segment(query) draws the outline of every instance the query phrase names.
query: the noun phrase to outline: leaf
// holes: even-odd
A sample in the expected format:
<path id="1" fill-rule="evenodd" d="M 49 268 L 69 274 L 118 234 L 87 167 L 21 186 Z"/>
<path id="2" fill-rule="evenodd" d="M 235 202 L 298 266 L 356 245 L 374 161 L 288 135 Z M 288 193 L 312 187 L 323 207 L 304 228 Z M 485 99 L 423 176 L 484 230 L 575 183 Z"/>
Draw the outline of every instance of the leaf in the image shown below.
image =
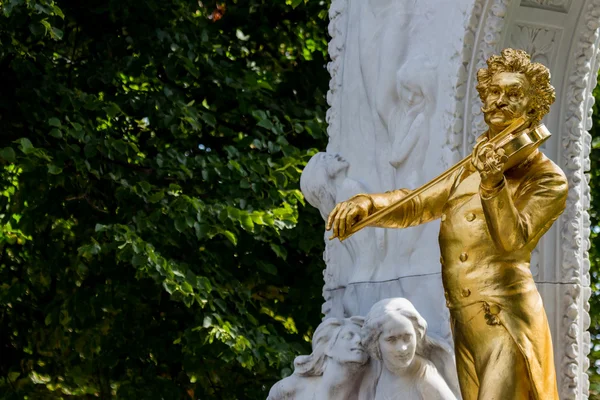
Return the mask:
<path id="1" fill-rule="evenodd" d="M 259 213 L 255 212 L 251 214 L 252 221 L 256 224 L 261 225 L 265 225 L 266 223 L 263 218 L 263 215 Z"/>
<path id="2" fill-rule="evenodd" d="M 49 133 L 50 136 L 57 138 L 59 138 L 59 139 L 63 137 L 62 133 L 60 129 L 54 128 Z"/>
<path id="3" fill-rule="evenodd" d="M 152 188 L 152 186 L 146 181 L 142 181 L 139 183 L 140 187 L 145 194 L 149 193 Z"/>
<path id="4" fill-rule="evenodd" d="M 277 275 L 278 273 L 277 267 L 270 263 L 260 263 L 259 266 L 260 269 L 265 272 L 272 275 Z"/>
<path id="5" fill-rule="evenodd" d="M 34 148 L 31 142 L 28 138 L 21 138 L 17 140 L 13 143 L 18 143 L 19 145 L 20 150 L 25 154 L 27 154 L 31 153 L 34 149 Z"/>
<path id="6" fill-rule="evenodd" d="M 282 247 L 274 243 L 270 243 L 270 246 L 271 248 L 280 259 L 286 260 L 287 256 L 287 251 Z"/>
<path id="7" fill-rule="evenodd" d="M 223 233 L 226 238 L 234 245 L 237 245 L 237 238 L 234 233 L 233 233 L 230 231 L 224 231 Z"/>
<path id="8" fill-rule="evenodd" d="M 5 147 L 0 150 L 0 158 L 1 158 L 11 163 L 17 162 L 16 161 L 16 154 L 14 150 L 10 147 Z"/>
<path id="9" fill-rule="evenodd" d="M 270 91 L 274 91 L 274 89 L 268 81 L 260 80 L 257 83 L 259 87 L 270 90 Z"/>
<path id="10" fill-rule="evenodd" d="M 146 256 L 142 254 L 137 254 L 133 255 L 131 262 L 133 266 L 137 268 L 138 267 L 145 265 L 146 265 L 147 261 L 147 256 Z"/>
<path id="11" fill-rule="evenodd" d="M 174 223 L 175 225 L 176 230 L 181 233 L 187 230 L 187 224 L 184 218 L 177 218 Z"/>
<path id="12" fill-rule="evenodd" d="M 207 224 L 203 224 L 195 222 L 194 226 L 194 230 L 195 230 L 196 237 L 198 240 L 202 239 L 207 236 L 207 235 L 209 231 L 209 227 Z"/>
<path id="13" fill-rule="evenodd" d="M 163 286 L 167 293 L 172 294 L 177 291 L 177 286 L 174 282 L 170 281 L 165 281 L 164 283 L 163 281 Z"/>
<path id="14" fill-rule="evenodd" d="M 97 153 L 97 144 L 92 142 L 88 142 L 84 147 L 84 153 L 87 158 L 93 158 Z"/>
<path id="15" fill-rule="evenodd" d="M 54 14 L 58 16 L 62 19 L 66 18 L 65 17 L 63 12 L 60 7 L 59 7 L 55 4 L 52 3 L 52 7 Z"/>
<path id="16" fill-rule="evenodd" d="M 93 255 L 98 255 L 100 251 L 100 247 L 97 243 L 94 243 L 90 244 L 84 245 L 78 248 L 78 254 L 83 257 L 87 259 L 91 259 Z"/>
<path id="17" fill-rule="evenodd" d="M 191 285 L 186 281 L 184 281 L 181 286 L 183 292 L 186 293 L 193 293 L 193 289 L 192 285 Z"/>
<path id="18" fill-rule="evenodd" d="M 117 104 L 113 103 L 109 103 L 110 104 L 102 109 L 107 113 L 107 114 L 109 118 L 114 118 L 118 115 L 122 113 L 122 111 Z"/>
<path id="19" fill-rule="evenodd" d="M 245 230 L 252 232 L 254 229 L 254 222 L 253 222 L 251 217 L 247 214 L 243 214 L 240 219 L 242 226 Z"/>
<path id="20" fill-rule="evenodd" d="M 9 372 L 8 375 L 8 380 L 11 382 L 16 382 L 16 381 L 21 375 L 21 373 L 16 371 L 12 372 Z"/>
<path id="21" fill-rule="evenodd" d="M 53 117 L 48 120 L 49 125 L 58 128 L 60 128 L 62 125 L 59 119 L 55 117 Z"/>
<path id="22" fill-rule="evenodd" d="M 48 33 L 52 28 L 50 24 L 47 20 L 43 19 L 45 20 L 41 20 L 40 22 L 45 29 L 45 33 Z"/>
<path id="23" fill-rule="evenodd" d="M 207 124 L 212 127 L 215 127 L 216 125 L 216 120 L 215 116 L 209 113 L 202 112 L 200 115 L 203 121 Z"/>
<path id="24" fill-rule="evenodd" d="M 273 123 L 268 119 L 262 119 L 264 120 L 260 120 L 257 124 L 259 126 L 267 129 L 272 130 L 274 127 Z"/>
<path id="25" fill-rule="evenodd" d="M 127 145 L 124 141 L 119 139 L 112 142 L 112 147 L 116 149 L 119 153 L 124 154 L 126 154 L 127 150 Z"/>
<path id="26" fill-rule="evenodd" d="M 147 196 L 147 200 L 151 203 L 156 203 L 162 200 L 165 196 L 164 190 L 163 192 L 162 190 L 154 193 L 148 197 Z"/>
<path id="27" fill-rule="evenodd" d="M 250 36 L 249 35 L 245 35 L 240 29 L 237 29 L 236 32 L 236 37 L 241 40 L 244 41 L 245 41 L 249 40 Z"/>
<path id="28" fill-rule="evenodd" d="M 63 37 L 63 31 L 55 27 L 52 27 L 51 30 L 52 37 L 58 40 L 61 40 Z"/>
<path id="29" fill-rule="evenodd" d="M 48 171 L 50 174 L 57 175 L 63 172 L 63 170 L 62 168 L 52 164 L 48 166 Z"/>
<path id="30" fill-rule="evenodd" d="M 39 36 L 37 37 L 44 35 L 46 31 L 46 28 L 41 24 L 37 23 L 33 23 L 29 25 L 29 29 L 31 33 L 35 36 Z"/>

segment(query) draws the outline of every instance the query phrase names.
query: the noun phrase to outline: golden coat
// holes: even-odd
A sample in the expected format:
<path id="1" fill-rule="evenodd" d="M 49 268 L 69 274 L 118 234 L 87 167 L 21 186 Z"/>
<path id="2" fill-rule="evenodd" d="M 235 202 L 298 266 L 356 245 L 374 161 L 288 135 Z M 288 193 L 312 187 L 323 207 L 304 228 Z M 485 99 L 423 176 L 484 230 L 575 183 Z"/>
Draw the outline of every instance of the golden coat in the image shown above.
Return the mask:
<path id="1" fill-rule="evenodd" d="M 374 226 L 393 228 L 405 228 L 441 218 L 439 241 L 441 251 L 442 275 L 449 312 L 477 303 L 484 304 L 490 312 L 486 316 L 505 327 L 525 358 L 533 393 L 537 400 L 558 399 L 550 331 L 540 296 L 536 288 L 530 269 L 531 253 L 542 236 L 564 210 L 568 191 L 567 181 L 562 170 L 540 152 L 536 152 L 528 160 L 506 172 L 503 184 L 489 191 L 480 188 L 480 176 L 472 167 L 460 170 L 445 180 L 437 184 L 392 214 L 377 222 Z M 371 196 L 374 212 L 395 202 L 410 192 L 406 188 Z"/>

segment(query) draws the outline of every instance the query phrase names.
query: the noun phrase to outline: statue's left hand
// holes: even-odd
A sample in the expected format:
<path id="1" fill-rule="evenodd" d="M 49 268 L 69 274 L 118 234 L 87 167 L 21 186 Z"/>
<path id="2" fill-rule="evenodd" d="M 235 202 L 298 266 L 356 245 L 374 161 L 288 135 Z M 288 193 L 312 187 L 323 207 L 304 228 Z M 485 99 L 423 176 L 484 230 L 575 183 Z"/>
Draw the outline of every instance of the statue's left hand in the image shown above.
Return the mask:
<path id="1" fill-rule="evenodd" d="M 508 158 L 505 154 L 504 149 L 495 147 L 487 138 L 477 143 L 473 149 L 471 161 L 480 174 L 481 180 L 481 184 L 485 187 L 489 188 L 497 186 L 503 180 L 504 166 Z"/>

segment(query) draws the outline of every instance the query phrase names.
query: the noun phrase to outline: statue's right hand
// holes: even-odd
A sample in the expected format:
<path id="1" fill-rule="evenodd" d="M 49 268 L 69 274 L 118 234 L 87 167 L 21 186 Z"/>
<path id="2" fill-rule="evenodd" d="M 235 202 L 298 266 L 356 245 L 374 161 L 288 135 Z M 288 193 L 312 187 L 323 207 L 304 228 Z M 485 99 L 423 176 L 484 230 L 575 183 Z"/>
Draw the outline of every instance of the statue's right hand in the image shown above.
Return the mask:
<path id="1" fill-rule="evenodd" d="M 358 195 L 344 202 L 337 204 L 330 214 L 327 221 L 326 230 L 331 230 L 333 227 L 333 235 L 336 237 L 344 237 L 347 231 L 355 224 L 368 216 L 373 207 L 372 201 L 368 195 Z"/>

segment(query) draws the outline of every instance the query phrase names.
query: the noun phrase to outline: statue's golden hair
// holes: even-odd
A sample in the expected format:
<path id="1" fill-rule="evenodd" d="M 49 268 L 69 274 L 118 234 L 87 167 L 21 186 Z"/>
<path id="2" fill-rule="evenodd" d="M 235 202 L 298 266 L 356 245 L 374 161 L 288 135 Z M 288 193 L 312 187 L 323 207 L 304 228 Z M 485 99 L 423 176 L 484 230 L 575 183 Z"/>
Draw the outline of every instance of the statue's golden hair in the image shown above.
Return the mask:
<path id="1" fill-rule="evenodd" d="M 478 85 L 476 87 L 483 102 L 485 98 L 493 76 L 498 73 L 505 72 L 521 73 L 528 79 L 530 86 L 527 95 L 531 97 L 529 116 L 533 124 L 540 122 L 543 117 L 550 111 L 550 106 L 554 102 L 556 97 L 554 88 L 550 82 L 551 75 L 547 67 L 539 63 L 532 63 L 529 54 L 522 50 L 517 50 L 508 48 L 503 50 L 500 55 L 493 55 L 487 61 L 487 68 L 483 68 L 478 71 L 477 76 Z"/>

